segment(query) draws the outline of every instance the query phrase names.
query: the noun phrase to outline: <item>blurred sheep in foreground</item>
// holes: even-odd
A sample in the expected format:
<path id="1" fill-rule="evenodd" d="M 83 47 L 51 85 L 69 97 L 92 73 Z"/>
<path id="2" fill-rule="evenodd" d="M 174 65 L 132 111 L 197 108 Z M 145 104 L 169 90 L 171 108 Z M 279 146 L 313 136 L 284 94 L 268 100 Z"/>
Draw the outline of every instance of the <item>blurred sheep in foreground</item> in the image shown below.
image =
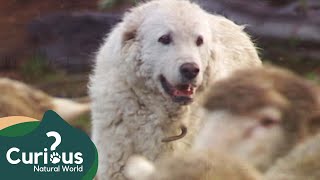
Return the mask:
<path id="1" fill-rule="evenodd" d="M 312 136 L 319 131 L 320 107 L 318 87 L 314 84 L 286 70 L 281 69 L 269 66 L 264 66 L 266 67 L 241 70 L 234 73 L 234 75 L 215 84 L 207 98 L 205 105 L 207 113 L 204 119 L 205 123 L 195 144 L 196 149 L 210 148 L 215 149 L 222 149 L 253 164 L 261 171 L 266 171 L 279 158 L 285 155 L 299 143 Z"/>
<path id="2" fill-rule="evenodd" d="M 126 176 L 131 180 L 216 180 L 223 179 L 234 180 L 295 180 L 306 179 L 315 180 L 320 178 L 320 137 L 319 133 L 320 107 L 318 86 L 286 70 L 269 66 L 262 68 L 254 68 L 237 71 L 234 75 L 216 83 L 209 94 L 205 105 L 207 113 L 204 124 L 195 140 L 193 148 L 189 152 L 163 158 L 153 163 L 141 156 L 134 156 L 129 159 L 124 169 Z M 259 172 L 258 169 L 267 173 Z"/>
<path id="3" fill-rule="evenodd" d="M 162 159 L 154 164 L 143 157 L 139 156 L 134 156 L 129 159 L 125 169 L 126 176 L 131 180 L 221 180 L 225 179 L 230 180 L 260 180 L 262 176 L 260 174 L 255 168 L 244 162 L 239 160 L 232 156 L 228 154 L 222 152 L 214 151 L 191 151 L 187 153 L 183 153 L 175 156 Z"/>
<path id="4" fill-rule="evenodd" d="M 26 116 L 34 118 L 41 120 L 44 113 L 48 110 L 53 110 L 58 113 L 61 117 L 67 121 L 70 121 L 84 114 L 89 112 L 89 103 L 79 103 L 68 99 L 52 97 L 42 91 L 29 86 L 21 82 L 13 80 L 6 78 L 0 78 L 0 117 L 13 116 Z"/>

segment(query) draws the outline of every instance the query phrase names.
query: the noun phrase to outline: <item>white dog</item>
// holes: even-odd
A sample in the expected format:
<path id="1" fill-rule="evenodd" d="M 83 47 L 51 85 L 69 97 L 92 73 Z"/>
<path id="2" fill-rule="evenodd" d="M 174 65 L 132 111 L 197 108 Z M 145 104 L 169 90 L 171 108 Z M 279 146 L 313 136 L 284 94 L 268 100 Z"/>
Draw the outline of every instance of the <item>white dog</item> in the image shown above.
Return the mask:
<path id="1" fill-rule="evenodd" d="M 200 95 L 211 82 L 224 77 L 237 68 L 252 66 L 257 66 L 261 64 L 255 48 L 247 34 L 243 32 L 243 28 L 220 16 L 210 15 L 195 4 L 184 0 L 155 0 L 134 8 L 124 16 L 123 21 L 119 23 L 109 35 L 97 54 L 94 72 L 91 78 L 90 93 L 93 103 L 92 107 L 93 131 L 92 138 L 98 149 L 99 155 L 99 169 L 97 175 L 98 179 L 123 179 L 123 168 L 129 156 L 133 154 L 141 154 L 152 160 L 188 148 L 200 121 L 196 115 L 197 103 Z M 182 128 L 182 135 L 186 133 L 185 126 L 188 130 L 187 136 L 180 140 L 168 143 L 162 141 L 169 141 L 168 137 L 179 134 Z"/>

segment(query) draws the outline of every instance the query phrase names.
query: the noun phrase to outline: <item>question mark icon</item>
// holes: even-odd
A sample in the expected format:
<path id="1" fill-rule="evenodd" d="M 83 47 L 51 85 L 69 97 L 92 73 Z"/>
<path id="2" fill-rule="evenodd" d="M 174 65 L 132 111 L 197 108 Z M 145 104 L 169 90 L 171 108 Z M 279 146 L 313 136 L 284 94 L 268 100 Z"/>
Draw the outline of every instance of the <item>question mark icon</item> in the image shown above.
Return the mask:
<path id="1" fill-rule="evenodd" d="M 55 151 L 57 147 L 61 142 L 61 137 L 59 133 L 55 131 L 51 131 L 46 133 L 47 137 L 53 137 L 55 138 L 55 142 L 51 145 L 50 149 L 51 151 Z"/>

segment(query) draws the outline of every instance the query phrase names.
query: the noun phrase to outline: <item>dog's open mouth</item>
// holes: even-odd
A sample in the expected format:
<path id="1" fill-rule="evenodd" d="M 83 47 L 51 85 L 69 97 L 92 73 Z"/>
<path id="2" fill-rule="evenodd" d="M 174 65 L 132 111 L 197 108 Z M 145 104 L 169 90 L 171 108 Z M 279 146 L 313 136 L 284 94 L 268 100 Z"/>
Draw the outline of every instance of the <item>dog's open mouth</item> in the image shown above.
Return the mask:
<path id="1" fill-rule="evenodd" d="M 193 100 L 193 95 L 195 91 L 195 88 L 196 86 L 190 83 L 185 83 L 174 86 L 169 83 L 163 75 L 160 75 L 160 81 L 163 88 L 166 93 L 171 97 L 173 101 L 184 105 L 191 103 Z"/>

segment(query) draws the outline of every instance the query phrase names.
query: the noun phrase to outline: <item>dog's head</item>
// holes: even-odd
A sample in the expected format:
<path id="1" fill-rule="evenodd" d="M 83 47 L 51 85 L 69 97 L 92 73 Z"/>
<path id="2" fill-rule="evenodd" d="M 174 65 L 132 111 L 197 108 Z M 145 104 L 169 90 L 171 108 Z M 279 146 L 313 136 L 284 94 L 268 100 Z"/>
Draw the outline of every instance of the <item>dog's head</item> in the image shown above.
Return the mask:
<path id="1" fill-rule="evenodd" d="M 196 5 L 186 1 L 177 1 L 163 0 L 161 1 L 154 1 L 133 9 L 133 10 L 126 15 L 122 23 L 123 29 L 122 40 L 123 52 L 128 57 L 127 60 L 131 65 L 133 60 L 135 65 L 134 70 L 137 77 L 135 83 L 139 84 L 143 83 L 144 87 L 160 94 L 176 103 L 183 105 L 188 104 L 193 101 L 195 94 L 201 90 L 208 78 L 209 68 L 211 32 L 209 24 L 206 20 L 207 17 L 202 9 Z"/>

